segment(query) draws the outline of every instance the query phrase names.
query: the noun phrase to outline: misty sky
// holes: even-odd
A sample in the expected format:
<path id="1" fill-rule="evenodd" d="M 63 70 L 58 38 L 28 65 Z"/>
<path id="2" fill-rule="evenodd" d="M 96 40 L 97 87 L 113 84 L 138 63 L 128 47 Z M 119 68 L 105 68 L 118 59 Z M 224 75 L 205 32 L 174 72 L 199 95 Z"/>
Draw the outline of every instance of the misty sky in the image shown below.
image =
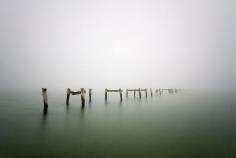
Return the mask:
<path id="1" fill-rule="evenodd" d="M 0 91 L 8 89 L 13 90 L 38 90 L 43 87 L 53 90 L 64 89 L 68 87 L 76 89 L 81 87 L 104 88 L 152 87 L 203 88 L 236 89 L 236 0 L 119 0 L 115 1 L 109 0 L 26 0 L 0 0 L 0 74 Z"/>

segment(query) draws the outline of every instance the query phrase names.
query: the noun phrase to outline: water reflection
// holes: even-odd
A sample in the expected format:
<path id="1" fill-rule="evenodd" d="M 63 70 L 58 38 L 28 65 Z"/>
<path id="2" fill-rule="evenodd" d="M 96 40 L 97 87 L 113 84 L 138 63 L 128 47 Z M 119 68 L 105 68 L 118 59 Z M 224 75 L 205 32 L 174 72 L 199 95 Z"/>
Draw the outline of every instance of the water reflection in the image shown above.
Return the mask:
<path id="1" fill-rule="evenodd" d="M 81 119 L 84 119 L 85 114 L 85 110 L 84 106 L 81 106 L 80 115 Z"/>
<path id="2" fill-rule="evenodd" d="M 47 124 L 48 111 L 47 113 L 47 111 L 43 111 L 41 121 L 41 125 L 42 129 L 46 129 L 45 128 Z"/>
<path id="3" fill-rule="evenodd" d="M 108 103 L 106 99 L 104 103 L 106 106 Z"/>
<path id="4" fill-rule="evenodd" d="M 66 114 L 69 114 L 70 113 L 70 109 L 68 103 L 66 106 Z"/>

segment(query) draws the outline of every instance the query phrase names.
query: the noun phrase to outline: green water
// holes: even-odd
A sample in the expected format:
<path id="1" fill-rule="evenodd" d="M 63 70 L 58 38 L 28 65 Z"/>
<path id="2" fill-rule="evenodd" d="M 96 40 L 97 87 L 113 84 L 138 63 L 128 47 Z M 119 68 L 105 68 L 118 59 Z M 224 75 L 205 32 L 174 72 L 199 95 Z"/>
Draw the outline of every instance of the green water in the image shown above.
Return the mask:
<path id="1" fill-rule="evenodd" d="M 140 100 L 130 95 L 128 99 L 124 98 L 122 103 L 119 102 L 119 95 L 115 94 L 109 95 L 107 104 L 104 100 L 104 94 L 99 92 L 93 94 L 91 104 L 86 100 L 86 106 L 81 110 L 80 97 L 76 96 L 72 96 L 68 108 L 65 104 L 66 97 L 64 93 L 49 92 L 49 107 L 47 115 L 43 115 L 42 97 L 40 93 L 0 93 L 0 157 L 5 158 L 12 157 L 16 158 L 21 157 L 75 157 L 114 158 L 118 157 L 163 158 L 185 158 L 198 157 L 215 158 L 219 157 L 226 158 L 235 158 L 236 156 L 236 95 L 230 94 L 219 94 L 184 92 L 173 94 L 165 94 L 161 96 L 144 97 Z"/>

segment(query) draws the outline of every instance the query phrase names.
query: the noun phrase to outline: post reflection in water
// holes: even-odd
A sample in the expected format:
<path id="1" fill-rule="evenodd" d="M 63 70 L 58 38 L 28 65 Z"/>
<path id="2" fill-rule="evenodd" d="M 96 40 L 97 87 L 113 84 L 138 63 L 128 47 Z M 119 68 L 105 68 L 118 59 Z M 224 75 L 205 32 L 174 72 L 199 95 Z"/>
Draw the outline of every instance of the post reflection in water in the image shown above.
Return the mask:
<path id="1" fill-rule="evenodd" d="M 47 113 L 47 111 L 43 111 L 41 121 L 41 125 L 42 129 L 46 129 L 45 128 L 47 124 L 48 111 Z"/>
<path id="2" fill-rule="evenodd" d="M 85 114 L 85 108 L 86 107 L 82 106 L 81 107 L 80 113 L 81 119 L 84 119 L 84 114 L 85 116 L 84 112 Z"/>

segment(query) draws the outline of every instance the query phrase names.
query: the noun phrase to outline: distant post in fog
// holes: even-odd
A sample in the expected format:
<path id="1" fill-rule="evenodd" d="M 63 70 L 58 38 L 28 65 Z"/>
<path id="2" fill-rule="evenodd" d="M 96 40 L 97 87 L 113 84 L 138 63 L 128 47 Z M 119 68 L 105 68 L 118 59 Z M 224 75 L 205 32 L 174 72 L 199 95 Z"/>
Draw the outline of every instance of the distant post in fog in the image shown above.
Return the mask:
<path id="1" fill-rule="evenodd" d="M 145 88 L 145 93 L 147 99 L 147 88 Z"/>
<path id="2" fill-rule="evenodd" d="M 89 103 L 91 103 L 92 90 L 93 89 L 89 88 Z"/>

